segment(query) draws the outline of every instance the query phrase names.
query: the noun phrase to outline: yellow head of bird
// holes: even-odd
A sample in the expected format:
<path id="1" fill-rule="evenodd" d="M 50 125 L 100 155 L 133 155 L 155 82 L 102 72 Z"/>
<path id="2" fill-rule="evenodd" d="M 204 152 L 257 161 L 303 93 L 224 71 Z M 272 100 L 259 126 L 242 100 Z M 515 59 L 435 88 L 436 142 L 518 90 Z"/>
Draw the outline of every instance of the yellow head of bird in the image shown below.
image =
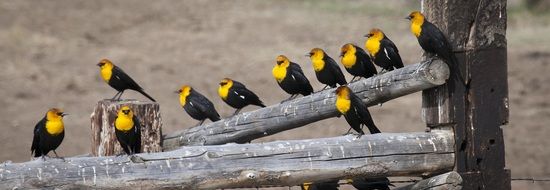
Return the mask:
<path id="1" fill-rule="evenodd" d="M 323 50 L 319 48 L 314 48 L 307 54 L 305 55 L 311 58 L 311 60 L 323 59 L 324 55 L 325 54 Z"/>
<path id="2" fill-rule="evenodd" d="M 46 115 L 47 119 L 48 120 L 52 121 L 53 120 L 60 120 L 67 114 L 62 111 L 61 109 L 57 108 L 53 108 L 49 109 Z"/>
<path id="3" fill-rule="evenodd" d="M 225 101 L 229 93 L 229 89 L 232 87 L 233 83 L 233 81 L 232 80 L 228 78 L 225 78 L 221 80 L 219 84 L 220 85 L 218 89 L 218 93 L 220 97 Z"/>
<path id="4" fill-rule="evenodd" d="M 367 34 L 364 36 L 370 39 L 373 38 L 371 39 L 382 40 L 384 38 L 384 34 L 381 29 L 375 28 L 374 28 L 370 30 L 368 34 Z"/>
<path id="5" fill-rule="evenodd" d="M 232 83 L 232 80 L 228 78 L 225 78 L 221 80 L 219 84 L 221 86 L 219 87 L 223 87 L 229 85 L 233 84 Z"/>
<path id="6" fill-rule="evenodd" d="M 347 53 L 354 50 L 355 48 L 352 43 L 348 43 L 344 45 L 341 48 L 340 57 L 342 57 Z"/>
<path id="7" fill-rule="evenodd" d="M 407 19 L 414 23 L 419 23 L 421 24 L 424 20 L 424 15 L 418 11 L 414 11 L 410 13 L 408 17 L 405 18 Z"/>
<path id="8" fill-rule="evenodd" d="M 276 60 L 276 64 L 280 66 L 288 65 L 290 61 L 289 60 L 286 56 L 282 55 L 278 55 L 280 56 L 277 56 Z"/>
<path id="9" fill-rule="evenodd" d="M 118 112 L 118 116 L 122 116 L 132 118 L 133 116 L 134 115 L 132 110 L 131 110 L 129 106 L 124 106 L 120 108 Z"/>
<path id="10" fill-rule="evenodd" d="M 350 88 L 345 85 L 341 85 L 343 86 L 339 86 L 335 91 L 335 95 L 336 93 L 337 98 L 348 99 L 349 99 Z"/>
<path id="11" fill-rule="evenodd" d="M 178 93 L 180 97 L 180 105 L 183 106 L 186 104 L 186 100 L 187 96 L 189 96 L 192 89 L 191 87 L 187 85 L 183 85 L 180 89 L 175 92 Z"/>
<path id="12" fill-rule="evenodd" d="M 112 67 L 113 65 L 113 64 L 110 60 L 106 59 L 103 59 L 96 65 L 102 68 L 108 67 Z"/>

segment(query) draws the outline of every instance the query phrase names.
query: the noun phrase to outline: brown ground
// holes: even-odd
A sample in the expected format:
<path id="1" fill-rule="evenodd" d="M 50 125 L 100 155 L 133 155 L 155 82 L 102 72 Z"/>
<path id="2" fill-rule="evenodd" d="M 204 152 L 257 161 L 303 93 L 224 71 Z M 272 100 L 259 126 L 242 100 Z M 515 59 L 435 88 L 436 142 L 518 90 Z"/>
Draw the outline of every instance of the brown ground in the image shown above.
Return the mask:
<path id="1" fill-rule="evenodd" d="M 102 98 L 110 98 L 116 93 L 100 79 L 96 63 L 102 58 L 109 58 L 125 70 L 161 104 L 164 123 L 164 132 L 168 133 L 194 125 L 196 121 L 187 116 L 180 107 L 173 91 L 183 84 L 190 84 L 212 100 L 222 115 L 227 116 L 234 111 L 217 98 L 216 90 L 218 81 L 224 77 L 231 77 L 248 85 L 269 105 L 288 97 L 270 76 L 275 56 L 282 54 L 301 64 L 316 89 L 323 87 L 316 81 L 309 61 L 303 55 L 314 47 L 322 47 L 336 59 L 339 46 L 351 41 L 362 46 L 364 40 L 363 35 L 372 27 L 383 28 L 400 49 L 404 62 L 408 65 L 419 60 L 421 51 L 415 39 L 408 31 L 408 22 L 402 18 L 411 10 L 420 8 L 418 3 L 348 1 L 344 2 L 322 1 L 240 1 L 236 3 L 210 0 L 196 1 L 155 1 L 155 3 L 127 1 L 82 1 L 63 0 L 53 2 L 39 1 L 0 1 L 0 83 L 0 106 L 0 119 L 3 129 L 0 133 L 0 160 L 29 161 L 33 127 L 49 107 L 60 107 L 70 114 L 66 119 L 66 139 L 57 151 L 62 155 L 70 156 L 89 152 L 89 117 L 95 103 Z M 550 40 L 547 36 L 550 31 L 548 15 L 532 15 L 526 12 L 520 2 L 512 0 L 509 10 L 508 42 L 510 97 L 510 124 L 504 127 L 507 153 L 507 165 L 513 176 L 550 177 L 549 129 L 544 123 L 550 123 L 550 104 L 547 99 L 550 88 L 547 84 L 550 78 Z M 374 119 L 384 132 L 420 131 L 424 129 L 420 116 L 421 96 L 417 93 L 371 108 Z M 347 130 L 344 119 L 333 118 L 304 127 L 261 139 L 263 141 L 324 137 L 340 135 Z M 512 182 L 514 189 L 544 189 L 550 187 L 550 183 Z M 134 92 L 126 92 L 124 98 L 146 99 Z"/>

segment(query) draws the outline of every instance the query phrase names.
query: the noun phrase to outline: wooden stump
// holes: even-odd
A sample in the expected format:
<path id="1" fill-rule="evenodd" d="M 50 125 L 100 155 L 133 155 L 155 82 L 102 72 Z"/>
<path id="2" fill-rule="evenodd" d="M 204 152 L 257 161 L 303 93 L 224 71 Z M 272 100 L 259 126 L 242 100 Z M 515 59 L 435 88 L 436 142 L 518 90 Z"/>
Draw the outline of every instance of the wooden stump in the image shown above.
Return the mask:
<path id="1" fill-rule="evenodd" d="M 118 109 L 127 104 L 133 111 L 140 121 L 141 127 L 142 152 L 161 152 L 162 150 L 161 137 L 162 139 L 162 133 L 161 129 L 162 125 L 162 121 L 159 109 L 159 104 L 154 102 L 140 102 L 136 100 L 124 100 L 120 101 L 102 100 L 98 102 L 91 116 L 92 146 L 92 156 L 109 156 L 123 153 L 123 151 L 115 136 L 114 122 Z"/>

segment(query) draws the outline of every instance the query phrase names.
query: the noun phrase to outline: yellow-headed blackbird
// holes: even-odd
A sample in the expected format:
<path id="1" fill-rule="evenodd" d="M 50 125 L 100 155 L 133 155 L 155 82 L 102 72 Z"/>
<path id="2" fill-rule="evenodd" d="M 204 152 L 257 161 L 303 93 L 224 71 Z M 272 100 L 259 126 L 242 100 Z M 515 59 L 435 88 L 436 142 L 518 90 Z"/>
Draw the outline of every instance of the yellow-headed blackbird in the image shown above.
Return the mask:
<path id="1" fill-rule="evenodd" d="M 365 46 L 368 51 L 373 59 L 374 63 L 385 70 L 390 71 L 394 69 L 401 68 L 404 66 L 400 56 L 397 48 L 395 45 L 380 29 L 374 28 L 368 34 L 364 36 L 369 38 L 365 41 Z"/>
<path id="2" fill-rule="evenodd" d="M 133 111 L 128 106 L 124 106 L 119 109 L 114 123 L 115 129 L 115 133 L 118 141 L 122 147 L 125 153 L 129 155 L 141 152 L 141 129 L 139 119 L 135 116 Z"/>
<path id="3" fill-rule="evenodd" d="M 108 84 L 119 92 L 111 99 L 115 100 L 119 100 L 125 90 L 129 89 L 134 90 L 142 94 L 148 98 L 155 103 L 155 100 L 151 96 L 144 92 L 142 88 L 131 78 L 121 69 L 115 65 L 108 59 L 103 59 L 97 64 L 100 68 L 101 76 L 107 84 Z"/>
<path id="4" fill-rule="evenodd" d="M 305 96 L 313 93 L 313 89 L 307 78 L 298 64 L 291 62 L 287 57 L 283 55 L 279 55 L 276 59 L 276 64 L 273 69 L 272 72 L 273 75 L 280 87 L 286 92 L 292 96 L 286 100 L 290 100 L 299 94 Z"/>
<path id="5" fill-rule="evenodd" d="M 389 186 L 394 186 L 394 185 L 390 183 L 389 179 L 385 177 L 382 177 L 378 178 L 360 178 L 348 179 L 348 183 L 351 183 L 352 186 L 358 190 L 390 190 Z"/>
<path id="6" fill-rule="evenodd" d="M 223 78 L 220 83 L 220 87 L 218 89 L 218 93 L 222 100 L 232 107 L 238 109 L 234 113 L 235 116 L 240 110 L 246 106 L 251 105 L 256 105 L 262 107 L 266 107 L 255 93 L 250 90 L 246 88 L 246 86 L 239 82 L 228 78 Z"/>
<path id="7" fill-rule="evenodd" d="M 34 157 L 48 156 L 49 151 L 53 151 L 56 157 L 59 157 L 55 151 L 56 148 L 60 145 L 64 138 L 64 127 L 63 118 L 66 114 L 57 108 L 53 108 L 48 110 L 44 118 L 39 121 L 36 125 L 34 129 L 34 135 L 32 144 L 31 149 L 31 154 L 34 153 Z"/>
<path id="8" fill-rule="evenodd" d="M 314 183 L 307 182 L 302 184 L 301 187 L 302 190 L 338 190 L 339 184 L 339 180 L 335 180 L 331 181 Z"/>
<path id="9" fill-rule="evenodd" d="M 409 14 L 409 16 L 405 18 L 411 21 L 410 30 L 416 37 L 419 43 L 423 50 L 431 54 L 434 54 L 441 58 L 445 60 L 449 66 L 450 71 L 455 81 L 460 81 L 460 84 L 465 84 L 456 58 L 453 53 L 452 48 L 449 42 L 445 36 L 442 31 L 429 21 L 425 19 L 424 15 L 418 11 L 414 11 Z"/>
<path id="10" fill-rule="evenodd" d="M 376 127 L 366 106 L 359 97 L 353 93 L 349 87 L 345 86 L 340 86 L 335 90 L 336 96 L 336 100 L 335 105 L 338 111 L 343 115 L 350 126 L 361 135 L 365 134 L 363 133 L 361 126 L 363 124 L 367 126 L 371 134 L 380 133 L 380 130 Z"/>
<path id="11" fill-rule="evenodd" d="M 333 88 L 336 87 L 336 84 L 344 85 L 347 83 L 345 78 L 340 68 L 334 60 L 329 56 L 320 48 L 315 48 L 310 51 L 310 53 L 306 55 L 310 57 L 317 79 L 322 83 L 326 85 L 323 90 L 329 86 Z"/>
<path id="12" fill-rule="evenodd" d="M 177 92 L 179 95 L 180 104 L 184 109 L 192 118 L 200 121 L 198 125 L 201 125 L 207 118 L 214 122 L 220 120 L 220 116 L 216 110 L 212 102 L 200 93 L 190 87 L 191 86 L 183 85 Z"/>
<path id="13" fill-rule="evenodd" d="M 341 62 L 345 68 L 350 74 L 354 76 L 350 82 L 353 82 L 357 77 L 361 77 L 368 78 L 373 76 L 377 74 L 377 71 L 372 62 L 368 54 L 362 49 L 354 44 L 349 43 L 341 46 Z"/>

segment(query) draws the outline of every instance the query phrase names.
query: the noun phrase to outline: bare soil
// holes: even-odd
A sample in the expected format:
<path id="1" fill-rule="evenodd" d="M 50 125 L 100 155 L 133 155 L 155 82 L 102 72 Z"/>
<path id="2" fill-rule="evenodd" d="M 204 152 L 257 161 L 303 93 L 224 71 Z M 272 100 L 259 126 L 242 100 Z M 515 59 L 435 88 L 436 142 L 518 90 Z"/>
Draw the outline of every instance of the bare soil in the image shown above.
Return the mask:
<path id="1" fill-rule="evenodd" d="M 177 96 L 172 92 L 184 84 L 189 84 L 212 100 L 223 117 L 229 115 L 234 111 L 217 97 L 217 84 L 223 77 L 230 77 L 243 83 L 256 92 L 266 104 L 274 104 L 288 97 L 277 85 L 270 74 L 276 55 L 283 54 L 302 66 L 316 90 L 323 87 L 317 82 L 309 60 L 303 55 L 315 46 L 325 49 L 333 58 L 337 58 L 340 46 L 351 41 L 363 47 L 365 33 L 372 27 L 380 28 L 399 46 L 405 65 L 420 61 L 421 50 L 403 18 L 411 11 L 420 7 L 418 2 L 383 1 L 286 1 L 258 1 L 246 0 L 235 2 L 210 0 L 192 1 L 106 1 L 63 0 L 55 1 L 0 1 L 0 106 L 0 121 L 2 129 L 0 133 L 0 161 L 10 160 L 20 162 L 29 160 L 33 127 L 49 107 L 60 107 L 70 114 L 66 119 L 66 137 L 57 152 L 64 156 L 70 156 L 88 153 L 90 149 L 90 114 L 98 100 L 112 97 L 116 92 L 102 81 L 96 63 L 103 58 L 108 58 L 121 67 L 161 104 L 165 134 L 189 127 L 196 123 L 179 107 Z M 550 177 L 550 137 L 550 104 L 548 100 L 550 74 L 550 29 L 548 16 L 525 13 L 518 1 L 514 1 L 509 9 L 508 50 L 510 113 L 510 124 L 502 127 L 505 133 L 507 167 L 512 170 L 512 176 Z M 423 131 L 425 126 L 420 117 L 421 95 L 417 93 L 369 108 L 376 123 L 385 132 Z M 325 137 L 341 135 L 349 129 L 343 118 L 332 118 L 303 127 L 257 140 L 264 141 Z M 549 189 L 550 183 L 513 182 L 513 189 Z M 145 100 L 140 94 L 128 91 L 122 97 Z M 243 111 L 257 108 L 249 107 Z"/>

